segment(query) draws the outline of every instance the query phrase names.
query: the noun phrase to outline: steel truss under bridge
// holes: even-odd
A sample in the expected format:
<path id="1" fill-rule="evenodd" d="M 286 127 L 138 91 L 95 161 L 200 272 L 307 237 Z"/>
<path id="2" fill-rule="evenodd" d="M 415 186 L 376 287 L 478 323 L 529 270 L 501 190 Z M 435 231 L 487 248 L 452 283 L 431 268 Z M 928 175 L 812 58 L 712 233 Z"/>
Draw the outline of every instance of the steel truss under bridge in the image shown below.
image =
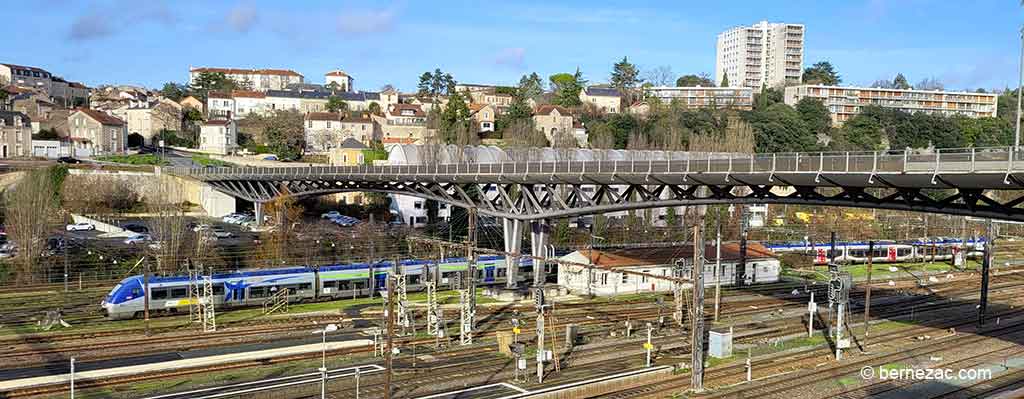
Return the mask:
<path id="1" fill-rule="evenodd" d="M 527 221 L 639 209 L 708 204 L 798 204 L 857 207 L 963 215 L 1024 222 L 1023 195 L 1013 191 L 1024 189 L 1024 159 L 1012 148 L 987 148 L 983 149 L 947 149 L 925 152 L 908 151 L 731 155 L 694 153 L 686 160 L 629 159 L 623 160 L 568 160 L 418 165 L 311 167 L 164 168 L 164 172 L 199 179 L 228 194 L 260 204 L 282 194 L 300 196 L 353 192 L 376 192 L 416 196 L 466 208 L 476 207 L 481 214 Z"/>

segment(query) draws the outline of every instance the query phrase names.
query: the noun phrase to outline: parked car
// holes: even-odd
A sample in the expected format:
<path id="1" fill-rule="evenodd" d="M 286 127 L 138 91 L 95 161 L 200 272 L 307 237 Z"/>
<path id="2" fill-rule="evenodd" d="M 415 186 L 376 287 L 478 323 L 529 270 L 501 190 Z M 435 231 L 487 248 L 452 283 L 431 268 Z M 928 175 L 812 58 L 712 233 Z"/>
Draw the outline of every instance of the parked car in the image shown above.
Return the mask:
<path id="1" fill-rule="evenodd" d="M 205 231 L 211 229 L 211 226 L 208 224 L 196 224 L 190 228 L 194 232 L 200 232 Z"/>
<path id="2" fill-rule="evenodd" d="M 340 226 L 345 227 L 350 227 L 360 223 L 360 220 L 352 217 L 342 215 L 336 218 L 329 219 L 334 223 Z"/>
<path id="3" fill-rule="evenodd" d="M 149 234 L 149 229 L 145 226 L 140 224 L 134 223 L 123 224 L 122 226 L 125 230 L 136 233 L 141 234 Z"/>
<path id="4" fill-rule="evenodd" d="M 66 231 L 88 231 L 95 230 L 95 225 L 85 222 L 81 222 L 79 223 L 75 223 L 66 225 Z"/>
<path id="5" fill-rule="evenodd" d="M 231 232 L 218 227 L 214 227 L 211 231 L 214 237 L 218 238 L 230 238 L 234 236 L 235 235 Z"/>
<path id="6" fill-rule="evenodd" d="M 275 155 L 268 155 L 263 157 L 263 160 L 268 161 L 277 161 L 279 160 L 277 156 Z"/>
<path id="7" fill-rule="evenodd" d="M 124 244 L 130 245 L 134 245 L 140 243 L 151 240 L 151 236 L 148 234 L 136 234 L 131 236 L 124 240 Z"/>
<path id="8" fill-rule="evenodd" d="M 339 213 L 341 212 L 336 211 L 330 211 L 321 215 L 321 219 L 334 219 L 344 215 Z"/>
<path id="9" fill-rule="evenodd" d="M 78 164 L 82 163 L 82 161 L 75 158 L 64 156 L 66 157 L 59 157 L 57 160 L 58 163 L 67 164 Z"/>

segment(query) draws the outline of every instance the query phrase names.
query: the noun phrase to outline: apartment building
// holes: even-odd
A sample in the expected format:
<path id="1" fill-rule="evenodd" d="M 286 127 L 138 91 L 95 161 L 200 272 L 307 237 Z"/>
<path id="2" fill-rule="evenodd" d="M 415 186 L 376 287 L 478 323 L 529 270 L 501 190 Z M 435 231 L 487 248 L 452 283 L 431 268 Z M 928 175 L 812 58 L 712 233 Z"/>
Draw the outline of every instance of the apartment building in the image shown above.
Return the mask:
<path id="1" fill-rule="evenodd" d="M 729 108 L 747 110 L 752 109 L 754 89 L 747 87 L 696 87 L 650 87 L 644 88 L 645 96 L 649 98 L 657 98 L 664 104 L 676 103 L 680 106 L 688 109 L 699 108 Z"/>
<path id="2" fill-rule="evenodd" d="M 35 67 L 0 63 L 0 86 L 11 85 L 22 88 L 30 88 L 46 94 L 54 103 L 66 107 L 85 106 L 88 102 L 89 94 L 89 88 L 79 82 L 70 82 L 43 69 Z"/>
<path id="3" fill-rule="evenodd" d="M 375 126 L 372 119 L 368 117 L 353 117 L 337 113 L 325 112 L 312 112 L 305 115 L 305 134 L 307 151 L 314 152 L 326 152 L 337 147 L 347 139 L 354 139 L 363 144 L 368 144 L 376 139 Z"/>
<path id="4" fill-rule="evenodd" d="M 32 130 L 30 120 L 28 116 L 20 112 L 4 111 L 0 111 L 0 159 L 15 157 L 22 157 L 29 156 L 32 148 Z"/>
<path id="5" fill-rule="evenodd" d="M 325 86 L 330 87 L 336 87 L 338 91 L 349 92 L 354 90 L 354 79 L 344 71 L 340 70 L 334 70 L 325 74 Z"/>
<path id="6" fill-rule="evenodd" d="M 872 88 L 814 85 L 800 85 L 785 88 L 784 102 L 792 106 L 804 98 L 815 98 L 821 100 L 830 112 L 834 125 L 841 125 L 859 112 L 862 107 L 872 105 L 900 110 L 908 113 L 921 112 L 948 116 L 959 115 L 976 118 L 981 117 L 996 117 L 998 94 L 980 93 Z"/>
<path id="7" fill-rule="evenodd" d="M 579 95 L 580 101 L 584 104 L 590 104 L 594 106 L 603 113 L 619 113 L 621 109 L 622 95 L 616 88 L 596 87 L 588 87 L 581 90 Z"/>
<path id="8" fill-rule="evenodd" d="M 129 146 L 136 146 L 142 144 L 150 144 L 157 145 L 159 140 L 153 140 L 162 131 L 180 132 L 182 128 L 182 109 L 181 105 L 170 100 L 162 99 L 151 101 L 134 102 L 122 107 L 109 111 L 115 116 L 126 122 L 127 126 Z"/>
<path id="9" fill-rule="evenodd" d="M 194 84 L 195 80 L 203 73 L 222 73 L 227 77 L 243 85 L 247 85 L 253 90 L 261 91 L 274 90 L 284 90 L 290 84 L 303 82 L 303 75 L 291 70 L 279 69 L 250 69 L 228 68 L 200 67 L 196 68 L 190 67 L 189 74 L 189 85 Z"/>
<path id="10" fill-rule="evenodd" d="M 764 87 L 780 87 L 785 85 L 801 83 L 803 64 L 804 24 L 773 23 L 763 21 L 750 26 L 734 27 L 719 34 L 717 38 L 715 76 L 715 82 L 720 85 L 726 76 L 730 86 L 742 86 L 757 89 Z"/>
<path id="11" fill-rule="evenodd" d="M 381 129 L 381 141 L 385 144 L 421 144 L 423 140 L 434 135 L 434 129 L 427 129 L 427 116 L 420 105 L 410 104 L 393 104 L 388 106 L 384 117 L 370 116 Z"/>
<path id="12" fill-rule="evenodd" d="M 68 118 L 70 134 L 69 140 L 73 142 L 73 156 L 84 157 L 121 153 L 125 151 L 127 142 L 127 132 L 126 123 L 118 118 L 97 110 L 81 108 L 74 111 Z"/>
<path id="13" fill-rule="evenodd" d="M 229 119 L 213 119 L 203 123 L 200 129 L 200 137 L 199 150 L 203 152 L 224 155 L 232 153 L 238 148 L 237 139 L 237 125 L 236 121 Z"/>

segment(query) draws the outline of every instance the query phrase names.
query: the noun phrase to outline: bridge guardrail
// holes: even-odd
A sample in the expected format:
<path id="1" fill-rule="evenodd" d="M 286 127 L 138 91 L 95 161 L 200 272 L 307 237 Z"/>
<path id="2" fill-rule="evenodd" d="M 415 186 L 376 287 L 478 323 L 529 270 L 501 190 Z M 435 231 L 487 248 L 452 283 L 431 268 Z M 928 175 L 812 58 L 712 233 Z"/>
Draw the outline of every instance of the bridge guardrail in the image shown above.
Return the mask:
<path id="1" fill-rule="evenodd" d="M 634 174 L 745 173 L 789 173 L 798 172 L 821 173 L 933 173 L 1014 172 L 1024 166 L 1020 152 L 1012 147 L 994 148 L 960 148 L 925 151 L 921 150 L 885 151 L 752 154 L 738 157 L 731 154 L 696 153 L 694 158 L 682 160 L 629 159 L 623 160 L 562 160 L 491 163 L 450 163 L 440 164 L 340 166 L 230 167 L 193 168 L 173 167 L 163 168 L 170 173 L 194 176 L 268 176 L 339 175 L 421 176 L 426 175 L 501 175 L 505 176 L 547 174 Z"/>

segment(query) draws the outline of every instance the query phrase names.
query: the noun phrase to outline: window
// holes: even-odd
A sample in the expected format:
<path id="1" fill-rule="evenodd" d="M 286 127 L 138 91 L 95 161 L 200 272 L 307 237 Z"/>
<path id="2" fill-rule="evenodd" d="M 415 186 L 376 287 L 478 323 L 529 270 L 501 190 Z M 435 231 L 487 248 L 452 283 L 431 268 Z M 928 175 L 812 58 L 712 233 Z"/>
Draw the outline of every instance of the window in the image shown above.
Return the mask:
<path id="1" fill-rule="evenodd" d="M 313 122 L 314 121 L 310 120 L 308 122 L 308 128 L 313 128 Z"/>
<path id="2" fill-rule="evenodd" d="M 622 275 L 622 283 L 628 283 L 629 277 L 629 275 L 624 273 Z"/>
<path id="3" fill-rule="evenodd" d="M 602 273 L 601 276 L 601 284 L 603 285 L 607 285 L 608 283 L 608 273 Z"/>
<path id="4" fill-rule="evenodd" d="M 170 297 L 173 298 L 184 298 L 188 296 L 187 289 L 188 288 L 182 287 L 178 288 L 172 288 L 170 293 Z"/>
<path id="5" fill-rule="evenodd" d="M 415 201 L 417 202 L 414 202 L 414 208 L 417 209 L 422 209 L 423 207 L 423 202 L 419 201 Z"/>
<path id="6" fill-rule="evenodd" d="M 307 290 L 311 289 L 311 283 L 302 283 L 298 285 L 298 290 Z"/>
<path id="7" fill-rule="evenodd" d="M 167 299 L 169 293 L 167 289 L 153 289 L 152 292 L 151 299 L 156 300 L 158 300 Z"/>
<path id="8" fill-rule="evenodd" d="M 331 121 L 328 120 L 326 123 L 327 128 L 329 129 L 333 126 L 331 126 Z"/>

